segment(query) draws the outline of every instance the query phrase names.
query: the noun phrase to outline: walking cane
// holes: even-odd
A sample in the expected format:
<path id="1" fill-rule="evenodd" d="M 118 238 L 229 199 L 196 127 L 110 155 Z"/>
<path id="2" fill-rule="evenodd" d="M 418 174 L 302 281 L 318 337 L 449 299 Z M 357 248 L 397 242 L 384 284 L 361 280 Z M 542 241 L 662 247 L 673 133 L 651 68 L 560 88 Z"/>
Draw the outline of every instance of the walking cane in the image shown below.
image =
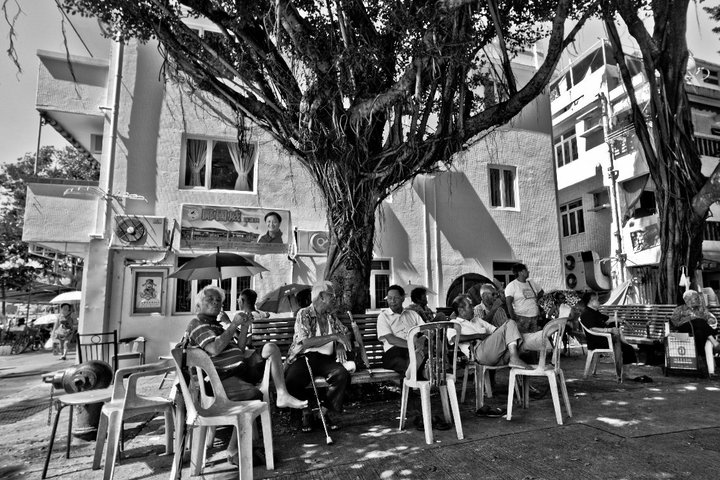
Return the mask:
<path id="1" fill-rule="evenodd" d="M 312 370 L 307 356 L 304 356 L 307 365 L 310 376 L 312 386 L 318 406 L 319 414 L 326 436 L 326 444 L 330 445 L 334 443 L 332 439 L 329 434 L 324 415 L 322 405 L 321 405 Z"/>

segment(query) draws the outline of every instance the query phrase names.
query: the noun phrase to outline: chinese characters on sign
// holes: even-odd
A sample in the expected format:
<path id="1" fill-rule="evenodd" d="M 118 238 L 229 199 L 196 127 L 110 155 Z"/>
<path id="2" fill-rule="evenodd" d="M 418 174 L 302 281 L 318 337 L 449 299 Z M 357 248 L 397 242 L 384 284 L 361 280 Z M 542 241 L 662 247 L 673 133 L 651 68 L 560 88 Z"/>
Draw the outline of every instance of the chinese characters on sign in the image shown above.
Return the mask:
<path id="1" fill-rule="evenodd" d="M 180 249 L 213 249 L 218 248 L 249 253 L 266 254 L 273 253 L 282 254 L 288 251 L 289 232 L 292 231 L 289 210 L 253 208 L 241 208 L 220 206 L 182 205 Z"/>

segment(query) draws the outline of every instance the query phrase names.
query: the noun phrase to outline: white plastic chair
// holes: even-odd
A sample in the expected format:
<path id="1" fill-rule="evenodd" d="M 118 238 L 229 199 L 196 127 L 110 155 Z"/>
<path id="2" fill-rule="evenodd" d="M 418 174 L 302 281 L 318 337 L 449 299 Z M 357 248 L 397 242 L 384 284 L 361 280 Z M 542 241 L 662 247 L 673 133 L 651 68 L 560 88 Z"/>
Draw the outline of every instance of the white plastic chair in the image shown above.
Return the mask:
<path id="1" fill-rule="evenodd" d="M 461 390 L 461 394 L 460 403 L 464 403 L 466 394 L 469 369 L 473 371 L 475 394 L 475 410 L 479 409 L 484 406 L 484 397 L 493 398 L 493 393 L 490 378 L 490 371 L 509 368 L 509 365 L 483 365 L 473 359 L 468 361 L 466 368 L 466 372 L 463 378 L 463 382 Z"/>
<path id="2" fill-rule="evenodd" d="M 410 354 L 410 378 L 405 378 L 403 382 L 399 430 L 403 430 L 406 418 L 409 388 L 415 388 L 420 390 L 426 444 L 433 444 L 433 436 L 430 394 L 432 385 L 439 387 L 445 421 L 449 422 L 453 420 L 458 440 L 464 438 L 455 386 L 458 345 L 454 343 L 450 357 L 447 339 L 447 329 L 455 329 L 455 338 L 459 338 L 460 332 L 460 325 L 456 322 L 435 322 L 416 326 L 408 332 L 407 341 Z M 416 346 L 422 341 L 421 336 L 427 338 L 427 358 L 426 369 L 431 377 L 427 380 L 418 380 L 417 375 L 418 366 L 415 351 Z M 452 408 L 452 419 L 450 413 Z"/>
<path id="3" fill-rule="evenodd" d="M 605 333 L 595 332 L 589 329 L 580 320 L 580 324 L 586 336 L 593 336 L 605 338 L 609 347 L 607 348 L 597 348 L 593 350 L 588 349 L 587 356 L 583 378 L 588 378 L 589 374 L 595 375 L 596 373 L 598 361 L 602 354 L 609 354 L 613 361 L 614 366 L 614 350 L 612 336 L 610 333 Z"/>
<path id="4" fill-rule="evenodd" d="M 201 396 L 192 395 L 190 387 L 183 377 L 181 370 L 183 352 L 180 348 L 171 350 L 177 369 L 177 380 L 180 385 L 185 406 L 186 424 L 188 428 L 198 428 L 191 448 L 191 476 L 200 475 L 205 462 L 207 428 L 222 426 L 233 426 L 237 431 L 239 462 L 238 470 L 240 479 L 253 479 L 252 442 L 252 423 L 256 417 L 261 416 L 267 470 L 274 470 L 274 460 L 271 421 L 267 403 L 261 400 L 239 401 L 229 401 L 216 370 L 208 354 L 201 349 L 191 348 L 186 350 L 186 367 L 196 375 L 193 379 L 197 384 Z M 204 379 L 208 379 L 213 393 L 211 397 L 205 390 Z M 176 455 L 182 455 L 182 448 L 177 448 Z M 176 460 L 173 465 L 181 463 Z M 175 477 L 173 471 L 171 478 Z"/>
<path id="5" fill-rule="evenodd" d="M 517 382 L 521 382 L 522 402 L 523 408 L 527 408 L 529 403 L 529 395 L 530 387 L 528 379 L 522 377 L 547 377 L 550 386 L 557 423 L 562 425 L 563 421 L 558 390 L 558 378 L 560 385 L 568 416 L 572 418 L 572 414 L 563 371 L 560 367 L 560 359 L 561 341 L 568 318 L 560 318 L 549 321 L 543 329 L 543 337 L 548 338 L 552 346 L 552 363 L 546 364 L 547 342 L 544 342 L 540 354 L 539 363 L 531 369 L 526 369 L 511 367 L 508 388 L 507 419 L 511 420 L 512 416 L 513 396 L 515 388 Z"/>
<path id="6" fill-rule="evenodd" d="M 124 421 L 130 418 L 149 413 L 163 412 L 165 417 L 165 453 L 173 454 L 174 420 L 174 405 L 171 399 L 155 396 L 144 396 L 137 393 L 137 383 L 139 378 L 166 374 L 170 370 L 174 370 L 174 364 L 170 361 L 166 361 L 152 364 L 122 368 L 116 371 L 114 379 L 112 399 L 103 406 L 99 425 L 92 469 L 100 469 L 104 445 L 105 453 L 104 480 L 113 479 L 118 451 Z"/>

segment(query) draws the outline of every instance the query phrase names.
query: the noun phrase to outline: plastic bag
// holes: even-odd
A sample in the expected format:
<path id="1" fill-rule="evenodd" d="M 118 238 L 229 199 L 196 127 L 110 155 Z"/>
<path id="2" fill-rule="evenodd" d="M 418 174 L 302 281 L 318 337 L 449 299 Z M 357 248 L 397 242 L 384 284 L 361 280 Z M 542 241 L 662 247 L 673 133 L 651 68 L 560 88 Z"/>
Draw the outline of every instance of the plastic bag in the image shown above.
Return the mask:
<path id="1" fill-rule="evenodd" d="M 51 336 L 45 343 L 43 348 L 46 350 L 53 350 L 54 339 Z"/>

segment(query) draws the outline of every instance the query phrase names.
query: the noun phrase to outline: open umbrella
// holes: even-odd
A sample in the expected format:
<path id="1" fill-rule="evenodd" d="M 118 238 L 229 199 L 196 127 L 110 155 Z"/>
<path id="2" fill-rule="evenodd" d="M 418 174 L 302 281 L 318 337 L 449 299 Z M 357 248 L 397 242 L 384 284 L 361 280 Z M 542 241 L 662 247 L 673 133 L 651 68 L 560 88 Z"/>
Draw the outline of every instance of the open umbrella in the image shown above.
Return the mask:
<path id="1" fill-rule="evenodd" d="M 34 321 L 34 325 L 36 326 L 41 325 L 46 325 L 53 324 L 55 323 L 57 319 L 57 315 L 55 314 L 47 314 L 39 317 Z"/>
<path id="2" fill-rule="evenodd" d="M 255 261 L 237 254 L 221 252 L 218 252 L 197 257 L 187 262 L 169 276 L 169 278 L 175 278 L 188 281 L 192 280 L 209 279 L 222 279 L 246 276 L 252 276 L 267 270 L 267 269 Z"/>
<path id="3" fill-rule="evenodd" d="M 298 305 L 296 295 L 302 291 L 311 289 L 312 287 L 308 285 L 295 283 L 291 283 L 275 289 L 264 296 L 256 305 L 258 310 L 276 313 L 287 312 L 291 312 L 298 309 Z"/>
<path id="4" fill-rule="evenodd" d="M 80 302 L 82 291 L 69 291 L 71 292 L 66 292 L 56 296 L 49 302 L 53 304 L 71 303 L 76 302 Z"/>

